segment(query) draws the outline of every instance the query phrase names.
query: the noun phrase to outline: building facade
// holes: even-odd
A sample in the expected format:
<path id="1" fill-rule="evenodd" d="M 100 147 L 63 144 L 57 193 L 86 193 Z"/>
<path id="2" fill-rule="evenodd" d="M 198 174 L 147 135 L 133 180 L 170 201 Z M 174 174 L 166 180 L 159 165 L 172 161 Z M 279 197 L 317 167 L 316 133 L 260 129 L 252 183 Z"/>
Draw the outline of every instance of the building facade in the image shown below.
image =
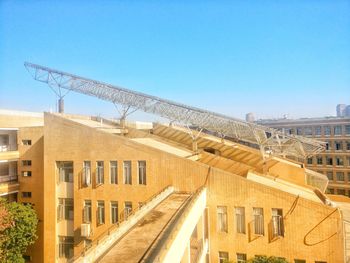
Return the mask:
<path id="1" fill-rule="evenodd" d="M 38 241 L 26 251 L 25 259 L 29 262 L 93 262 L 97 257 L 102 263 L 109 251 L 133 229 L 132 220 L 147 225 L 142 218 L 160 204 L 155 197 L 167 191 L 188 196 L 183 206 L 178 209 L 174 217 L 164 228 L 172 234 L 168 236 L 162 234 L 161 228 L 158 236 L 166 246 L 162 246 L 152 262 L 223 262 L 227 260 L 242 262 L 256 255 L 278 256 L 292 262 L 342 262 L 347 260 L 346 239 L 343 222 L 343 210 L 323 194 L 328 181 L 324 169 L 315 169 L 322 174 L 307 169 L 300 163 L 276 157 L 264 158 L 259 150 L 207 134 L 197 134 L 195 152 L 193 136 L 185 129 L 174 125 L 156 124 L 145 125 L 129 124 L 121 128 L 118 123 L 96 117 L 46 113 L 39 115 L 20 112 L 1 111 L 0 115 L 1 139 L 1 194 L 11 200 L 31 204 L 39 216 Z M 153 257 L 150 248 L 157 245 L 156 239 L 142 253 L 146 259 Z M 340 138 L 346 140 L 348 123 L 344 122 Z M 117 240 L 110 239 L 119 231 L 125 231 Z M 130 242 L 124 250 L 137 251 Z M 318 184 L 312 183 L 315 176 Z"/>
<path id="2" fill-rule="evenodd" d="M 327 190 L 329 194 L 334 194 L 350 196 L 350 117 L 326 117 L 324 118 L 307 118 L 294 120 L 290 119 L 264 120 L 257 121 L 258 123 L 282 130 L 288 134 L 293 134 L 316 139 L 325 142 L 326 150 L 316 156 L 311 156 L 305 160 L 305 165 L 311 169 L 327 176 L 329 180 L 328 188 Z"/>

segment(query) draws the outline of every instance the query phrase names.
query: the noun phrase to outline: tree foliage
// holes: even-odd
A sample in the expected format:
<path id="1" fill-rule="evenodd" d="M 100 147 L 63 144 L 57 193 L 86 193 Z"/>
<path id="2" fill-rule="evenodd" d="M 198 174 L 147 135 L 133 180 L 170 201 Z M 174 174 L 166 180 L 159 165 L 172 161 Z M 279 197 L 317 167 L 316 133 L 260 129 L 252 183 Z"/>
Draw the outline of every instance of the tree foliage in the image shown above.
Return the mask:
<path id="1" fill-rule="evenodd" d="M 11 225 L 9 225 L 0 231 L 0 236 L 4 237 L 0 243 L 0 256 L 1 262 L 7 262 L 5 263 L 14 262 L 24 262 L 22 255 L 24 254 L 28 246 L 34 243 L 37 238 L 36 232 L 38 220 L 35 212 L 33 208 L 29 205 L 25 205 L 15 202 L 9 203 L 3 200 L 0 200 L 0 207 L 5 210 L 4 214 L 5 216 L 0 220 Z"/>

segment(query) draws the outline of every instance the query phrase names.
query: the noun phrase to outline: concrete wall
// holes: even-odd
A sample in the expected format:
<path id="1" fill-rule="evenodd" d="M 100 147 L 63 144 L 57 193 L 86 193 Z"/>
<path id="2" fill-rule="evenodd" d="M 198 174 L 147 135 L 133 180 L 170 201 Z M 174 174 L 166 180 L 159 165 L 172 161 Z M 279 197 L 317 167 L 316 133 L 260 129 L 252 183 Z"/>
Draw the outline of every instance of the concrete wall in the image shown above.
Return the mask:
<path id="1" fill-rule="evenodd" d="M 38 239 L 35 244 L 29 247 L 26 254 L 31 255 L 33 262 L 43 262 L 44 245 L 43 240 L 43 233 L 44 207 L 45 197 L 43 194 L 44 187 L 43 189 L 44 174 L 43 169 L 44 165 L 43 160 L 44 141 L 43 136 L 43 127 L 29 127 L 25 128 L 20 128 L 18 132 L 18 150 L 20 154 L 20 158 L 18 162 L 18 179 L 20 186 L 20 191 L 18 195 L 18 202 L 25 202 L 32 203 L 35 210 L 38 216 L 39 221 L 38 226 Z M 22 166 L 22 160 L 32 160 L 32 166 Z M 32 171 L 32 177 L 22 177 L 22 171 Z M 22 198 L 22 192 L 32 192 L 32 198 Z M 24 139 L 29 139 L 32 141 L 32 145 L 22 145 L 21 141 Z"/>
<path id="2" fill-rule="evenodd" d="M 217 262 L 219 251 L 228 251 L 231 260 L 236 260 L 236 253 L 245 253 L 249 259 L 255 255 L 272 255 L 280 257 L 284 257 L 291 262 L 295 259 L 303 259 L 307 262 L 313 262 L 316 260 L 330 262 L 343 262 L 342 239 L 342 229 L 339 211 L 334 212 L 335 208 L 326 206 L 274 189 L 255 183 L 251 182 L 244 178 L 227 174 L 218 170 L 213 170 L 208 188 L 208 204 L 210 216 L 210 255 L 212 262 Z M 285 237 L 273 240 L 269 237 L 268 226 L 271 220 L 271 208 L 278 208 L 283 209 L 284 222 L 285 226 Z M 260 237 L 255 237 L 252 233 L 253 207 L 262 207 L 264 210 L 264 221 L 265 235 Z M 217 206 L 227 206 L 228 222 L 228 233 L 217 232 Z M 237 206 L 245 207 L 246 229 L 246 234 L 237 233 L 236 228 L 236 220 L 234 216 L 234 208 Z M 334 213 L 328 218 L 322 222 L 324 218 L 331 214 Z M 310 230 L 317 226 L 313 231 Z"/>
<path id="3" fill-rule="evenodd" d="M 131 201 L 134 207 L 170 184 L 180 191 L 193 191 L 204 184 L 209 172 L 209 166 L 160 151 L 137 143 L 123 137 L 105 133 L 51 114 L 45 114 L 44 141 L 44 193 L 45 199 L 44 203 L 45 211 L 44 218 L 45 242 L 44 258 L 45 262 L 50 262 L 57 257 L 57 240 L 56 221 L 57 178 L 55 172 L 55 161 L 74 161 L 74 221 L 75 255 L 79 255 L 83 247 L 83 240 L 80 236 L 80 226 L 82 222 L 82 212 L 84 200 L 92 200 L 92 222 L 93 240 L 105 232 L 110 226 L 110 201 L 118 201 L 119 213 L 123 210 L 125 201 Z M 329 262 L 341 262 L 343 258 L 342 245 L 342 233 L 338 212 L 334 213 L 307 236 L 305 235 L 325 217 L 333 212 L 334 208 L 329 207 L 288 194 L 250 181 L 237 175 L 213 168 L 209 174 L 207 202 L 209 213 L 210 239 L 210 256 L 213 263 L 218 261 L 218 251 L 228 251 L 231 259 L 235 260 L 235 253 L 246 253 L 248 257 L 260 254 L 264 254 L 285 257 L 291 261 L 295 258 L 304 259 L 308 261 L 321 260 Z M 292 207 L 294 203 L 295 207 L 285 220 L 285 237 L 277 240 L 270 240 L 267 231 L 272 208 L 282 208 L 285 216 Z M 81 177 L 84 160 L 91 160 L 92 181 L 95 182 L 95 173 L 96 161 L 105 161 L 105 184 L 97 187 L 94 183 L 88 187 L 81 187 Z M 264 207 L 265 236 L 254 239 L 248 232 L 248 223 L 252 221 L 252 207 Z M 244 206 L 246 210 L 247 234 L 237 234 L 234 229 L 234 220 L 233 215 L 235 206 Z M 217 233 L 216 209 L 218 205 L 227 206 L 228 216 L 228 233 Z M 137 160 L 145 160 L 147 164 L 147 186 L 138 184 L 137 171 Z M 132 164 L 132 185 L 123 185 L 123 160 L 130 160 Z M 118 161 L 118 185 L 109 184 L 109 163 L 112 159 Z M 105 224 L 100 226 L 96 225 L 97 200 L 105 200 Z M 306 245 L 310 243 L 319 243 L 314 245 Z M 338 234 L 333 235 L 336 230 Z"/>

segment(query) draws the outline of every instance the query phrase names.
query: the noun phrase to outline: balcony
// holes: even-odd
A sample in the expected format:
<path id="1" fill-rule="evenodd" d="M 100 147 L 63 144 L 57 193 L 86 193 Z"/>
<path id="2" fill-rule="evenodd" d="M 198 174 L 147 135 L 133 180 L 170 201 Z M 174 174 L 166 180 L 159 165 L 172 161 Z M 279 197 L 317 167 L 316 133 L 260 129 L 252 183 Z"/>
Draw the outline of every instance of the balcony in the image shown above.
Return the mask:
<path id="1" fill-rule="evenodd" d="M 10 182 L 17 182 L 18 180 L 18 176 L 16 175 L 3 175 L 5 176 L 0 175 L 0 184 Z"/>
<path id="2" fill-rule="evenodd" d="M 0 161 L 3 160 L 14 160 L 19 158 L 19 155 L 18 148 L 17 144 L 2 144 L 4 145 L 0 145 Z"/>
<path id="3" fill-rule="evenodd" d="M 17 192 L 19 191 L 18 175 L 6 175 L 4 176 L 0 176 L 0 196 L 2 196 Z"/>

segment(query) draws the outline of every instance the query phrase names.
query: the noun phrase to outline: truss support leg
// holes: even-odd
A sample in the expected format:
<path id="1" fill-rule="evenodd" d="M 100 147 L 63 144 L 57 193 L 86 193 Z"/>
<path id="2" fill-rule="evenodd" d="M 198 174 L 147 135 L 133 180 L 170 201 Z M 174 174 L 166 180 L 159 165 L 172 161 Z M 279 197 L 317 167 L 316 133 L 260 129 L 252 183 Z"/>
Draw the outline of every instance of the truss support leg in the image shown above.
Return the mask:
<path id="1" fill-rule="evenodd" d="M 198 151 L 198 147 L 197 140 L 192 140 L 192 149 L 196 154 Z"/>
<path id="2" fill-rule="evenodd" d="M 64 100 L 62 97 L 58 99 L 58 112 L 60 113 L 64 113 Z"/>
<path id="3" fill-rule="evenodd" d="M 127 118 L 124 117 L 120 118 L 120 125 L 122 129 L 125 129 L 126 125 L 126 119 Z"/>

